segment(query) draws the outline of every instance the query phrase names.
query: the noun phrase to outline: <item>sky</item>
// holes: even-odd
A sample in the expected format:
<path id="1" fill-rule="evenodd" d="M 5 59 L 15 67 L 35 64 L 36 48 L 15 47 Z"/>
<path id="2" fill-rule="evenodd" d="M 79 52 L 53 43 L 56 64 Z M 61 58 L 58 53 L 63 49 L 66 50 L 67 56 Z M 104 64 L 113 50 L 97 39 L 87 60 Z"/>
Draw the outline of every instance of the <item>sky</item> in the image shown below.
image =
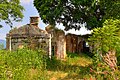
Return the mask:
<path id="1" fill-rule="evenodd" d="M 33 0 L 20 0 L 22 6 L 24 7 L 25 11 L 23 11 L 24 17 L 22 21 L 20 22 L 13 22 L 13 29 L 15 27 L 19 27 L 26 24 L 29 24 L 29 20 L 31 16 L 39 16 L 39 15 L 36 9 L 33 4 Z M 5 40 L 6 38 L 6 34 L 9 33 L 10 29 L 11 29 L 9 25 L 8 25 L 3 22 L 1 22 L 4 27 L 0 29 L 0 39 Z M 76 30 L 76 31 L 73 29 L 70 30 L 64 33 L 68 34 L 66 33 L 71 33 L 79 35 L 81 34 L 81 35 L 90 33 L 90 31 L 87 31 L 84 27 L 79 30 Z M 44 24 L 40 18 L 39 26 L 41 29 L 45 29 L 45 28 L 47 25 L 48 24 Z M 58 25 L 57 23 L 56 27 L 58 27 L 60 29 L 64 30 L 64 26 L 62 24 Z"/>

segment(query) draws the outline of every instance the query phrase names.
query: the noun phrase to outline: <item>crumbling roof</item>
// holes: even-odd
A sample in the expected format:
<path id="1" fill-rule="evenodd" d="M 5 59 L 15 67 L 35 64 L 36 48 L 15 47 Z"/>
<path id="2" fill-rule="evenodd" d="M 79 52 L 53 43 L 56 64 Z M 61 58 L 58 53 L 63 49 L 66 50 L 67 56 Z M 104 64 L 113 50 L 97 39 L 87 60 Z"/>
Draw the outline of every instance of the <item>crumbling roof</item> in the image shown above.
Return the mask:
<path id="1" fill-rule="evenodd" d="M 46 36 L 47 32 L 44 30 L 40 29 L 40 28 L 30 24 L 26 24 L 28 25 L 24 25 L 18 28 L 15 28 L 9 31 L 9 35 L 13 36 L 11 35 L 15 36 L 14 35 L 18 36 L 16 35 L 21 36 L 25 35 L 32 36 L 30 35 L 35 36 L 37 35 Z"/>

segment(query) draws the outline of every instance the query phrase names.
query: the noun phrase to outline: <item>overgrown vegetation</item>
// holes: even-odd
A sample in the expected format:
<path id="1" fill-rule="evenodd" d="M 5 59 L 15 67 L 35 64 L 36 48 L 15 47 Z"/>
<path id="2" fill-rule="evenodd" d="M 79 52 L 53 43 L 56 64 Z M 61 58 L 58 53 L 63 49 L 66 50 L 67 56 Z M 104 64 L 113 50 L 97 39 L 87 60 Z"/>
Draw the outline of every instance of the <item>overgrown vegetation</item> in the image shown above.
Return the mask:
<path id="1" fill-rule="evenodd" d="M 58 79 L 62 80 L 71 79 L 78 79 L 89 78 L 89 65 L 92 64 L 92 59 L 86 55 L 78 55 L 74 53 L 69 53 L 66 59 L 62 60 L 59 60 L 53 57 L 54 58 L 50 59 L 45 55 L 46 53 L 44 51 L 40 50 L 32 51 L 34 50 L 24 49 L 18 49 L 20 50 L 9 52 L 11 51 L 0 50 L 0 80 L 49 80 L 54 78 L 58 80 Z"/>
<path id="2" fill-rule="evenodd" d="M 0 79 L 3 80 L 66 80 L 75 79 L 73 80 L 83 79 L 88 80 L 88 79 L 107 80 L 119 80 L 120 78 L 120 71 L 118 65 L 120 65 L 120 56 L 119 51 L 120 53 L 120 46 L 119 48 L 120 42 L 120 33 L 119 35 L 120 27 L 119 29 L 120 24 L 119 20 L 114 20 L 108 19 L 110 20 L 106 20 L 103 27 L 101 28 L 96 28 L 94 29 L 91 37 L 89 38 L 90 44 L 93 48 L 94 57 L 91 58 L 87 55 L 83 53 L 83 54 L 67 53 L 67 55 L 66 59 L 62 60 L 59 60 L 54 57 L 51 58 L 53 59 L 49 59 L 45 51 L 41 50 L 32 50 L 24 48 L 23 49 L 19 49 L 15 51 L 11 51 L 0 50 Z"/>
<path id="3" fill-rule="evenodd" d="M 55 58 L 50 59 L 52 60 L 47 60 L 47 66 L 46 68 L 48 72 L 49 70 L 49 75 L 47 76 L 50 76 L 50 79 L 63 80 L 68 80 L 72 79 L 76 80 L 81 79 L 89 79 L 90 77 L 90 73 L 89 75 L 90 69 L 89 67 L 92 63 L 92 58 L 91 58 L 88 56 L 84 54 L 79 55 L 75 53 L 67 53 L 67 58 L 64 60 L 58 60 Z"/>
<path id="4" fill-rule="evenodd" d="M 93 47 L 94 51 L 93 49 L 93 52 L 95 55 L 93 63 L 94 65 L 92 69 L 91 67 L 91 71 L 94 75 L 96 79 L 103 80 L 116 80 L 120 79 L 120 75 L 117 64 L 117 58 L 116 53 L 119 56 L 120 53 L 118 52 L 120 49 L 119 44 L 120 46 L 120 37 L 118 33 L 119 33 L 120 29 L 119 26 L 120 28 L 120 22 L 119 20 L 115 20 L 109 19 L 105 21 L 103 25 L 105 25 L 101 28 L 97 28 L 93 29 L 93 31 L 92 35 L 89 39 L 90 43 Z M 119 57 L 118 58 L 119 60 Z"/>
<path id="5" fill-rule="evenodd" d="M 67 58 L 63 60 L 59 60 L 54 57 L 51 58 L 53 59 L 49 59 L 45 52 L 42 50 L 35 50 L 37 51 L 26 49 L 18 49 L 20 50 L 9 52 L 11 51 L 1 50 L 0 51 L 0 80 L 68 80 L 72 79 L 76 80 L 81 79 L 86 79 L 84 80 L 92 79 L 105 80 L 103 79 L 110 80 L 114 80 L 112 75 L 112 71 L 109 67 L 109 66 L 102 62 L 100 60 L 98 57 L 100 55 L 94 55 L 96 56 L 92 58 L 87 55 L 83 53 L 84 54 L 79 54 L 79 55 L 75 53 L 67 53 Z M 116 71 L 114 76 L 120 77 L 119 76 L 119 71 L 120 70 Z"/>
<path id="6" fill-rule="evenodd" d="M 44 52 L 42 50 L 34 51 L 26 49 L 20 49 L 16 51 L 13 51 L 13 52 L 1 50 L 0 53 L 0 80 L 33 80 L 37 79 L 38 80 L 38 79 L 43 80 L 41 79 L 46 79 L 47 77 L 46 78 L 44 72 L 46 71 L 44 70 L 46 65 L 45 62 L 44 56 L 43 54 Z"/>

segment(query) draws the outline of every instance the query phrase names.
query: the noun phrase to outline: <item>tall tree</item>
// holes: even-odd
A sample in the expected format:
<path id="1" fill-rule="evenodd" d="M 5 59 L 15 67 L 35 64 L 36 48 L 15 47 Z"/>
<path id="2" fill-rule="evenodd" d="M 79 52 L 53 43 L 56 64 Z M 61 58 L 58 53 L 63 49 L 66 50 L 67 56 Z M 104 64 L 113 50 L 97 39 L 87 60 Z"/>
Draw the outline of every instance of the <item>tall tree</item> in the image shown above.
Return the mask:
<path id="1" fill-rule="evenodd" d="M 20 5 L 20 0 L 0 0 L 0 23 L 1 21 L 5 21 L 5 23 L 9 24 L 12 28 L 12 21 L 20 21 L 23 17 L 22 11 L 25 9 Z M 1 28 L 3 26 L 1 25 L 0 25 Z"/>
<path id="2" fill-rule="evenodd" d="M 111 18 L 115 17 L 116 18 L 120 18 L 120 13 L 119 15 L 120 9 L 120 0 L 34 0 L 34 5 L 37 9 L 41 18 L 44 22 L 45 23 L 51 24 L 54 25 L 57 23 L 63 23 L 64 27 L 65 25 L 65 30 L 68 30 L 72 28 L 79 29 L 81 28 L 81 25 L 79 24 L 87 23 L 86 28 L 88 29 L 92 29 L 96 27 L 102 27 L 102 24 L 106 18 Z"/>

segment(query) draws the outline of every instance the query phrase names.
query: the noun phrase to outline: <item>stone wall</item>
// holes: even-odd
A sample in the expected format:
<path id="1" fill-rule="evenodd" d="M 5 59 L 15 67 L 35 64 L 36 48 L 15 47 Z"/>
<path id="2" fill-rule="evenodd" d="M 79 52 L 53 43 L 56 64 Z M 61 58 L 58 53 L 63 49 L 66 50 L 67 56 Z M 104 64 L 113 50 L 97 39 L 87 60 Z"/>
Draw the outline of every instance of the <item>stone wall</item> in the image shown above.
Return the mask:
<path id="1" fill-rule="evenodd" d="M 50 34 L 52 35 L 52 40 L 51 44 L 52 50 L 52 56 L 56 56 L 58 59 L 62 59 L 66 57 L 66 43 L 65 34 L 63 30 L 59 30 L 59 29 L 53 27 L 53 26 L 50 25 L 46 27 L 46 31 Z"/>
<path id="2" fill-rule="evenodd" d="M 60 32 L 57 32 L 59 33 L 55 33 L 57 34 L 56 39 L 57 37 L 56 42 L 57 46 L 56 47 L 57 51 L 56 49 L 56 57 L 62 59 L 64 59 L 66 56 L 66 45 L 65 34 Z"/>
<path id="3" fill-rule="evenodd" d="M 26 48 L 35 49 L 42 49 L 48 52 L 48 45 L 49 47 L 48 43 L 48 39 L 50 38 L 42 37 L 44 38 L 38 37 L 40 38 L 36 37 L 38 38 L 34 37 L 28 38 L 29 37 L 24 37 L 20 36 L 22 37 L 18 36 L 15 38 L 12 36 L 11 37 L 11 50 L 17 50 L 19 48 L 28 47 Z M 10 50 L 10 36 L 7 36 L 6 41 L 6 49 L 9 50 Z"/>
<path id="4" fill-rule="evenodd" d="M 86 41 L 84 40 L 88 38 L 83 36 L 72 34 L 67 34 L 66 37 L 66 50 L 67 52 L 76 53 L 80 53 L 84 52 L 86 45 L 85 47 Z"/>
<path id="5" fill-rule="evenodd" d="M 6 41 L 6 47 L 8 48 L 5 48 L 10 50 L 10 39 L 11 41 L 11 48 L 12 50 L 16 50 L 16 49 L 25 47 L 25 46 L 31 49 L 42 49 L 46 51 L 46 52 L 50 54 L 49 56 L 55 56 L 59 59 L 64 59 L 66 56 L 66 50 L 67 52 L 76 53 L 80 53 L 84 51 L 85 49 L 85 38 L 87 38 L 87 36 L 83 37 L 83 36 L 73 34 L 69 34 L 65 35 L 65 32 L 62 30 L 56 28 L 50 25 L 46 27 L 46 31 L 44 30 L 42 30 L 35 26 L 37 26 L 36 20 L 35 22 L 34 20 L 32 21 L 31 22 L 32 26 L 30 25 L 26 25 L 21 27 L 17 29 L 14 29 L 9 32 L 9 34 L 7 34 Z M 38 20 L 38 17 L 35 18 Z M 51 35 L 51 37 L 48 36 Z M 11 36 L 11 40 L 10 38 Z M 32 17 L 31 19 L 32 20 Z M 34 24 L 36 25 L 33 25 Z"/>

